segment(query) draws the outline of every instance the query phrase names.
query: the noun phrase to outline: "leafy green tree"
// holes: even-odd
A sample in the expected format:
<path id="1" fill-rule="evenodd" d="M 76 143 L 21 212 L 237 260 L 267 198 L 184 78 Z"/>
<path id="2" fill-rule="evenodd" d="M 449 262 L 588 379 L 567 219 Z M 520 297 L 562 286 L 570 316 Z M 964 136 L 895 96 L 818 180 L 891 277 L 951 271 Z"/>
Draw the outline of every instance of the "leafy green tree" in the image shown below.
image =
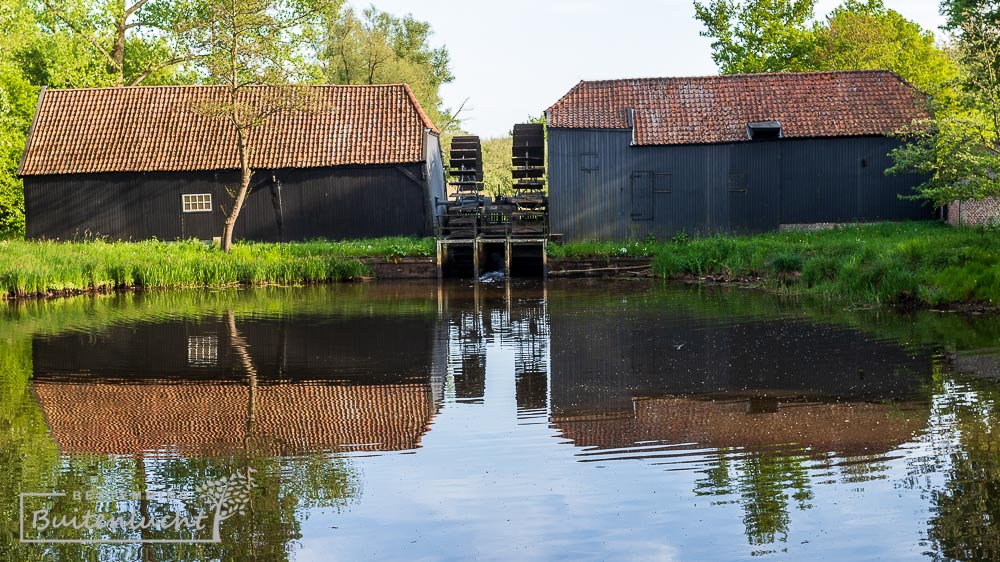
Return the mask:
<path id="1" fill-rule="evenodd" d="M 160 0 L 138 0 L 109 2 L 100 0 L 42 0 L 37 10 L 39 24 L 51 35 L 69 36 L 85 45 L 102 65 L 103 69 L 92 69 L 91 75 L 111 85 L 137 85 L 151 78 L 169 79 L 170 74 L 163 71 L 179 64 L 193 60 L 197 55 L 184 52 L 178 48 L 177 33 L 183 22 L 186 11 L 178 8 L 184 4 Z"/>
<path id="2" fill-rule="evenodd" d="M 115 49 L 107 25 L 107 14 L 125 8 L 117 4 L 48 0 L 49 4 L 41 3 L 25 3 L 19 0 L 0 0 L 0 27 L 4 32 L 0 37 L 0 237 L 23 236 L 25 223 L 22 181 L 14 175 L 24 147 L 40 86 L 63 87 L 91 87 L 115 85 L 125 80 L 159 83 L 190 82 L 196 78 L 190 73 L 179 73 L 176 66 L 162 64 L 173 55 L 166 35 L 149 33 L 156 10 L 163 11 L 162 3 L 140 1 L 131 6 L 135 9 L 123 32 L 121 49 Z M 107 58 L 113 52 L 118 59 Z M 61 18 L 69 18 L 75 16 L 69 23 Z"/>
<path id="3" fill-rule="evenodd" d="M 483 184 L 484 191 L 494 197 L 503 195 L 508 196 L 513 194 L 512 163 L 512 157 L 513 139 L 511 135 L 482 140 L 483 166 Z"/>
<path id="4" fill-rule="evenodd" d="M 996 0 L 943 0 L 941 4 L 941 12 L 946 18 L 945 28 L 952 31 L 960 31 L 964 25 L 974 20 L 987 21 L 995 23 L 1000 22 L 1000 1 Z"/>
<path id="5" fill-rule="evenodd" d="M 23 187 L 21 182 L 15 175 L 23 150 L 26 133 L 32 114 L 29 102 L 34 100 L 37 89 L 29 85 L 15 66 L 0 60 L 0 237 L 18 236 L 23 234 L 25 226 Z"/>
<path id="6" fill-rule="evenodd" d="M 25 140 L 36 102 L 39 88 L 33 84 L 16 57 L 23 45 L 29 44 L 39 36 L 33 13 L 29 8 L 13 0 L 0 0 L 0 29 L 5 30 L 0 36 L 0 238 L 22 236 L 24 228 L 23 184 L 15 175 L 23 150 Z"/>
<path id="7" fill-rule="evenodd" d="M 958 47 L 962 70 L 960 100 L 962 111 L 940 113 L 935 119 L 915 124 L 902 137 L 910 142 L 892 152 L 895 164 L 889 173 L 920 173 L 930 178 L 916 188 L 915 198 L 923 199 L 939 207 L 955 201 L 979 200 L 1000 195 L 1000 74 L 996 63 L 1000 58 L 1000 25 L 983 20 L 969 21 L 963 26 Z"/>
<path id="8" fill-rule="evenodd" d="M 936 44 L 934 34 L 892 10 L 886 9 L 882 0 L 849 0 L 830 13 L 825 21 L 814 26 L 815 39 L 810 68 L 814 70 L 865 70 L 884 69 L 893 71 L 944 103 L 953 103 L 955 95 L 953 84 L 959 74 L 957 62 L 943 49 Z"/>
<path id="9" fill-rule="evenodd" d="M 319 40 L 321 45 L 319 51 L 322 78 L 327 82 L 339 84 L 368 84 L 407 83 L 433 122 L 442 126 L 449 121 L 449 113 L 442 106 L 440 87 L 454 79 L 449 67 L 450 60 L 447 48 L 430 46 L 432 31 L 429 23 L 417 20 L 411 16 L 397 17 L 370 6 L 359 14 L 352 8 L 348 7 L 329 12 Z"/>
<path id="10" fill-rule="evenodd" d="M 713 0 L 707 6 L 695 1 L 696 17 L 706 26 L 701 35 L 713 38 L 713 57 L 723 74 L 766 72 L 887 69 L 893 71 L 930 94 L 952 100 L 955 92 L 950 87 L 958 75 L 957 65 L 949 53 L 936 44 L 934 35 L 895 11 L 886 9 L 882 0 L 848 0 L 831 12 L 824 21 L 812 23 L 814 2 L 781 0 Z"/>
<path id="11" fill-rule="evenodd" d="M 205 115 L 224 121 L 235 130 L 241 180 L 240 185 L 230 191 L 233 201 L 225 219 L 222 240 L 222 250 L 228 253 L 231 248 L 234 228 L 250 190 L 250 183 L 255 171 L 250 165 L 254 148 L 250 132 L 264 125 L 277 113 L 288 110 L 304 109 L 308 102 L 302 88 L 291 85 L 305 76 L 302 58 L 295 41 L 301 26 L 320 15 L 329 6 L 322 0 L 304 3 L 293 0 L 203 0 L 192 14 L 193 23 L 186 29 L 184 39 L 190 52 L 197 55 L 208 82 L 222 86 L 226 90 L 223 99 L 194 108 Z M 262 85 L 273 86 L 269 94 L 258 96 L 252 103 L 246 94 L 249 88 Z"/>
<path id="12" fill-rule="evenodd" d="M 815 0 L 710 0 L 706 5 L 696 0 L 694 4 L 697 19 L 703 23 L 706 29 L 700 34 L 712 39 L 713 59 L 723 74 L 750 73 L 809 70 L 813 36 L 808 26 L 814 12 Z"/>

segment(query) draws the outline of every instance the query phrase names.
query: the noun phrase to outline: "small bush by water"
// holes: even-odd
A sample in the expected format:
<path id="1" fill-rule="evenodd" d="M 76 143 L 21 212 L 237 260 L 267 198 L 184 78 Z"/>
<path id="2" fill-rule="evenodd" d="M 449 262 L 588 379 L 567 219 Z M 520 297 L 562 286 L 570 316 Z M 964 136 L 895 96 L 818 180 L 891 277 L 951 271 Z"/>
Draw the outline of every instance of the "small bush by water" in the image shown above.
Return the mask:
<path id="1" fill-rule="evenodd" d="M 553 257 L 653 257 L 653 272 L 668 278 L 716 276 L 734 280 L 750 280 L 776 290 L 868 304 L 897 304 L 911 302 L 933 305 L 976 302 L 1000 303 L 1000 234 L 994 229 L 969 228 L 955 229 L 932 221 L 851 226 L 816 232 L 795 231 L 770 233 L 753 236 L 715 236 L 703 238 L 676 237 L 670 242 L 588 243 L 558 245 L 552 252 Z"/>
<path id="2" fill-rule="evenodd" d="M 148 241 L 129 243 L 100 241 L 68 242 L 0 241 L 0 298 L 51 293 L 130 288 L 166 288 L 192 286 L 223 286 L 241 284 L 304 284 L 342 280 L 365 275 L 368 271 L 359 258 L 368 257 L 391 259 L 402 257 L 432 255 L 433 241 L 405 238 L 386 238 L 375 240 L 336 242 L 320 241 L 284 244 L 238 243 L 229 254 L 195 241 L 177 242 Z"/>

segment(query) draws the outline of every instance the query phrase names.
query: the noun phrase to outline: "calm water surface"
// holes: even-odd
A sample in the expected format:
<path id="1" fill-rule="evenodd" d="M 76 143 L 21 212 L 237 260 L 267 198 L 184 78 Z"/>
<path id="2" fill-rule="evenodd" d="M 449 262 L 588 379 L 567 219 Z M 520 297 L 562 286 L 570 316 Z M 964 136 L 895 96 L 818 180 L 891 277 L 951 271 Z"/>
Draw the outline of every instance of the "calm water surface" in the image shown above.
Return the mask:
<path id="1" fill-rule="evenodd" d="M 837 560 L 998 559 L 1000 547 L 1000 319 L 928 312 L 913 314 L 844 310 L 743 291 L 692 289 L 654 283 L 548 282 L 474 288 L 466 284 L 373 284 L 291 289 L 146 294 L 14 304 L 0 311 L 0 558 L 15 560 L 465 560 Z M 128 514 L 153 519 L 179 514 L 192 518 L 215 504 L 219 543 L 155 542 L 213 538 L 215 529 L 43 527 L 31 514 Z M 205 499 L 223 477 L 231 505 Z M 28 496 L 22 516 L 21 493 L 66 493 L 56 497 Z"/>

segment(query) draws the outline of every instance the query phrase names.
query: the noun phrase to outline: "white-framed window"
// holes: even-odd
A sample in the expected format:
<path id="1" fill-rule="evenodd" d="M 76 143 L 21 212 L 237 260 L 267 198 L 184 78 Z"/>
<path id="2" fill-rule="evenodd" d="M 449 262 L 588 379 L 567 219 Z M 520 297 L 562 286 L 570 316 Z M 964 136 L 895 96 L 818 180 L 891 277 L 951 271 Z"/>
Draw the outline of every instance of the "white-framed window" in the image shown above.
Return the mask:
<path id="1" fill-rule="evenodd" d="M 207 335 L 203 336 L 188 336 L 188 362 L 189 366 L 204 367 L 209 367 L 216 366 L 218 362 L 218 337 L 215 335 Z"/>
<path id="2" fill-rule="evenodd" d="M 212 196 L 209 192 L 205 194 L 182 194 L 182 211 L 186 213 L 193 212 L 212 212 Z"/>

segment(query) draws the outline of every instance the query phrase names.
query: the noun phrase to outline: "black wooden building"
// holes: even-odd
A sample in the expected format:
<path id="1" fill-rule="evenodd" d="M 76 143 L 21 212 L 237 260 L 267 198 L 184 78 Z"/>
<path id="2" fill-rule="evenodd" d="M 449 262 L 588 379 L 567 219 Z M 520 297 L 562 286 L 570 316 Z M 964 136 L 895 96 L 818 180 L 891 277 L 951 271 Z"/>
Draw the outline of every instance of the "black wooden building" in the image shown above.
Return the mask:
<path id="1" fill-rule="evenodd" d="M 668 238 L 678 231 L 702 234 L 716 232 L 751 233 L 772 230 L 788 224 L 840 223 L 933 218 L 932 209 L 899 198 L 921 181 L 917 175 L 885 175 L 891 164 L 890 151 L 900 143 L 889 135 L 929 114 L 928 98 L 896 74 L 886 71 L 850 71 L 846 72 L 792 73 L 581 82 L 547 110 L 549 161 L 550 220 L 552 231 L 573 240 Z"/>
<path id="2" fill-rule="evenodd" d="M 211 239 L 221 236 L 224 218 L 233 203 L 229 191 L 239 185 L 237 146 L 233 127 L 207 110 L 227 92 L 214 86 L 167 86 L 58 90 L 43 90 L 18 174 L 24 179 L 28 238 L 67 239 L 96 236 L 114 239 Z M 445 197 L 439 133 L 406 85 L 312 86 L 299 89 L 294 109 L 281 110 L 251 132 L 251 166 L 256 170 L 251 193 L 236 226 L 235 238 L 262 241 L 291 241 L 317 238 L 338 239 L 400 235 L 431 235 L 436 198 Z M 243 103 L 262 108 L 281 93 L 276 88 L 256 87 L 245 90 Z"/>

